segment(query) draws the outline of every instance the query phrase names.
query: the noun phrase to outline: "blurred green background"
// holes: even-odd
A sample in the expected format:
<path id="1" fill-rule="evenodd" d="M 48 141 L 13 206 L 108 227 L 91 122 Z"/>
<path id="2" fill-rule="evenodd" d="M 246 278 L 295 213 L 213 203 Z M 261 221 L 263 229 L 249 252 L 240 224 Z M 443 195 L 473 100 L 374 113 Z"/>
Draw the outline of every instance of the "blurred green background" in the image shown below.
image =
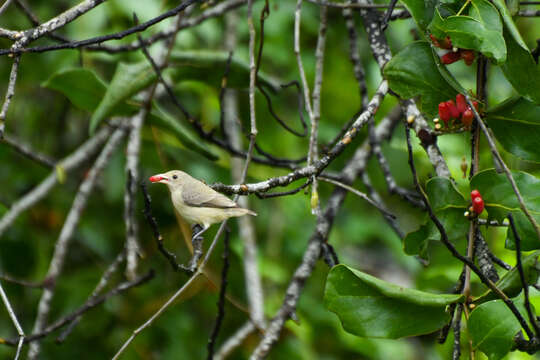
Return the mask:
<path id="1" fill-rule="evenodd" d="M 77 109 L 62 94 L 39 86 L 58 71 L 81 66 L 93 70 L 109 82 L 119 61 L 134 62 L 145 60 L 140 51 L 113 55 L 87 51 L 64 50 L 39 54 L 27 54 L 22 57 L 15 94 L 7 118 L 6 131 L 59 160 L 87 139 L 90 114 Z M 360 199 L 349 194 L 336 219 L 329 239 L 342 262 L 394 283 L 434 292 L 449 292 L 461 272 L 461 267 L 438 242 L 432 247 L 429 267 L 403 253 L 401 241 L 376 211 Z M 172 271 L 165 259 L 157 252 L 150 230 L 142 215 L 142 197 L 138 193 L 137 218 L 141 231 L 140 242 L 144 253 L 139 272 L 152 268 L 158 273 L 153 281 L 115 297 L 87 313 L 63 345 L 54 344 L 55 332 L 43 340 L 42 359 L 110 359 L 135 328 L 144 323 L 188 278 Z M 328 267 L 320 261 L 301 296 L 297 312 L 299 324 L 289 321 L 269 359 L 448 359 L 451 355 L 451 334 L 445 345 L 436 345 L 436 334 L 409 339 L 393 340 L 358 338 L 344 332 L 336 316 L 323 308 L 322 297 Z M 102 274 L 124 245 L 123 196 L 125 185 L 125 152 L 123 146 L 113 156 L 88 204 L 75 235 L 52 303 L 51 322 L 83 304 Z M 250 207 L 259 214 L 255 221 L 260 269 L 264 287 L 266 316 L 270 319 L 282 304 L 284 292 L 314 230 L 315 218 L 311 213 L 309 195 L 301 192 L 296 195 L 264 200 L 251 196 Z M 87 163 L 28 211 L 24 212 L 0 239 L 0 273 L 31 281 L 43 281 L 64 219 L 71 206 L 75 192 L 91 163 Z M 218 291 L 203 281 L 133 341 L 122 359 L 206 359 L 206 345 L 215 320 Z M 340 10 L 330 8 L 322 96 L 322 113 L 319 143 L 329 143 L 360 106 L 359 90 L 349 61 L 347 32 Z M 171 169 L 180 169 L 208 182 L 231 183 L 230 156 L 215 146 L 207 145 L 220 159 L 215 163 L 183 146 L 174 136 L 144 127 L 140 163 L 142 178 Z M 132 12 L 143 22 L 178 4 L 172 1 L 138 1 L 110 0 L 58 31 L 75 40 L 119 31 L 132 26 Z M 265 24 L 265 36 L 261 70 L 283 83 L 299 79 L 293 47 L 294 0 L 270 1 L 270 15 Z M 4 143 L 0 143 L 0 215 L 51 171 L 20 156 Z M 257 93 L 258 144 L 267 151 L 277 156 L 297 158 L 307 154 L 308 139 L 287 134 L 270 116 L 264 98 Z M 219 82 L 201 80 L 174 83 L 177 95 L 207 129 L 219 127 Z M 179 230 L 165 186 L 150 186 L 153 209 L 168 248 L 184 263 L 190 256 Z M 224 18 L 215 18 L 178 34 L 174 50 L 224 50 Z M 368 165 L 368 175 L 405 232 L 415 230 L 423 219 L 421 212 L 389 193 L 378 165 L 373 158 Z M 313 83 L 319 7 L 305 2 L 302 12 L 302 58 L 311 87 Z M 41 290 L 1 282 L 27 334 L 31 331 Z M 462 178 L 461 158 L 470 154 L 469 135 L 459 134 L 441 137 L 439 144 L 462 193 L 468 193 L 468 182 Z M 403 130 L 401 125 L 383 149 L 398 184 L 412 189 Z M 236 221 L 231 221 L 231 263 L 228 292 L 246 304 L 242 258 L 243 254 Z M 370 96 L 381 81 L 380 71 L 372 58 L 359 15 L 355 15 Z M 394 20 L 386 32 L 393 53 L 415 39 L 413 20 Z M 273 97 L 274 108 L 294 129 L 300 129 L 294 92 L 287 90 Z M 494 105 L 514 92 L 496 67 L 489 71 L 489 102 Z M 45 21 L 77 3 L 73 1 L 29 1 L 38 18 Z M 227 302 L 225 319 L 217 344 L 221 343 L 247 320 L 247 315 Z M 248 61 L 246 8 L 242 6 L 238 11 L 238 46 L 234 56 Z M 0 27 L 23 30 L 32 26 L 14 5 L 0 17 Z M 504 231 L 491 229 L 487 235 L 490 247 L 507 262 L 514 264 L 514 253 L 504 249 Z M 540 31 L 540 22 L 534 18 L 516 21 L 531 49 Z M 286 170 L 251 164 L 248 176 L 249 183 L 286 173 Z M 449 67 L 468 90 L 474 87 L 474 70 L 459 62 Z M 431 165 L 414 137 L 416 162 L 423 182 L 434 174 Z M 365 130 L 329 168 L 338 172 L 366 137 Z M 260 338 L 254 333 L 231 355 L 231 359 L 247 359 Z M 238 91 L 239 115 L 246 129 L 249 125 L 248 89 Z M 539 175 L 539 166 L 503 154 L 511 167 Z M 0 311 L 0 338 L 17 335 L 3 307 Z M 5 92 L 12 60 L 4 55 L 0 60 L 1 94 Z M 377 116 L 377 121 L 397 104 L 395 97 L 387 96 Z M 157 99 L 179 122 L 186 122 L 165 96 Z M 210 261 L 213 273 L 220 273 L 222 243 Z M 481 168 L 493 167 L 486 144 L 482 143 Z M 170 18 L 144 32 L 143 37 L 166 28 L 175 20 Z M 323 207 L 333 187 L 321 182 L 320 193 Z M 14 348 L 0 345 L 0 359 L 13 358 Z M 259 34 L 258 20 L 264 1 L 255 1 L 254 10 L 256 29 Z M 528 359 L 530 355 L 511 353 L 508 359 Z M 136 39 L 132 36 L 109 44 L 127 43 Z M 221 77 L 225 68 L 215 68 L 213 76 Z M 217 229 L 216 225 L 206 235 L 207 244 Z M 1 48 L 9 48 L 11 42 L 1 39 Z M 50 43 L 45 38 L 32 45 Z M 359 181 L 354 187 L 365 190 Z M 540 305 L 540 296 L 532 300 Z"/>

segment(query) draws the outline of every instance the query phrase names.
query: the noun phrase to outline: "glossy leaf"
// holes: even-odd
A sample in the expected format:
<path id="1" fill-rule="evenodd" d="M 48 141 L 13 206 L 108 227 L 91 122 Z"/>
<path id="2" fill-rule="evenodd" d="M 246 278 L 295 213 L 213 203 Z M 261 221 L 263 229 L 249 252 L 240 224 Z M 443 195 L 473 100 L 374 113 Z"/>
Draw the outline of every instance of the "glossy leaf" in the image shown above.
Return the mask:
<path id="1" fill-rule="evenodd" d="M 520 46 L 516 41 L 514 37 L 510 36 L 506 27 L 505 30 L 505 38 L 508 50 L 508 58 L 506 62 L 500 66 L 506 78 L 512 85 L 516 92 L 522 96 L 532 101 L 536 104 L 540 104 L 540 69 L 534 60 L 528 48 Z"/>
<path id="2" fill-rule="evenodd" d="M 495 136 L 499 142 L 507 151 L 520 158 L 530 161 L 540 162 L 539 144 L 540 134 L 540 106 L 526 99 L 520 97 L 518 98 L 513 98 L 488 111 L 486 119 Z"/>
<path id="3" fill-rule="evenodd" d="M 90 120 L 90 133 L 93 133 L 100 123 L 112 113 L 114 108 L 119 104 L 123 102 L 146 87 L 155 80 L 157 76 L 147 61 L 131 64 L 119 63 L 112 80 L 108 87 L 106 92 L 98 106 L 94 112 Z"/>
<path id="4" fill-rule="evenodd" d="M 173 133 L 178 140 L 188 149 L 195 151 L 201 154 L 211 160 L 218 160 L 218 157 L 213 153 L 207 149 L 207 146 L 198 142 L 194 135 L 191 135 L 189 130 L 184 127 L 180 122 L 154 104 L 154 108 L 149 117 L 149 123 L 156 126 L 169 131 Z"/>
<path id="5" fill-rule="evenodd" d="M 210 85 L 221 86 L 221 82 L 225 72 L 229 55 L 227 52 L 219 51 L 183 51 L 179 52 L 172 52 L 170 60 L 170 64 L 174 69 L 173 77 L 175 81 L 195 80 L 202 81 Z M 249 88 L 249 64 L 236 57 L 233 56 L 227 78 L 227 87 L 240 88 Z M 278 81 L 259 70 L 257 80 L 259 84 L 274 92 L 278 91 L 280 87 Z"/>
<path id="6" fill-rule="evenodd" d="M 431 21 L 436 6 L 438 2 L 437 0 L 400 0 L 405 6 L 414 19 L 417 25 L 421 30 L 425 30 Z"/>
<path id="7" fill-rule="evenodd" d="M 522 241 L 522 250 L 526 251 L 531 250 L 540 249 L 540 243 L 532 225 L 521 211 L 516 197 L 504 173 L 498 174 L 494 169 L 478 172 L 471 181 L 471 188 L 475 188 L 479 190 L 484 200 L 489 217 L 502 222 L 509 212 L 513 214 L 518 232 Z M 520 191 L 529 210 L 538 223 L 540 220 L 540 179 L 528 173 L 517 171 L 512 171 L 513 177 Z M 506 248 L 514 249 L 514 241 L 511 229 L 507 229 L 507 235 Z"/>
<path id="8" fill-rule="evenodd" d="M 462 238 L 467 232 L 469 228 L 469 222 L 463 215 L 467 208 L 467 203 L 455 186 L 448 178 L 440 177 L 435 177 L 427 181 L 426 186 L 426 193 L 433 209 L 439 220 L 447 231 L 447 235 L 450 240 Z M 426 217 L 425 223 L 418 229 L 406 235 L 403 241 L 405 253 L 409 255 L 418 255 L 427 260 L 427 254 L 428 242 L 431 240 L 436 241 L 440 241 L 440 232 L 431 219 Z"/>
<path id="9" fill-rule="evenodd" d="M 357 336 L 368 337 L 389 338 L 393 339 L 430 333 L 442 327 L 449 319 L 449 314 L 445 311 L 447 305 L 461 301 L 462 295 L 438 295 L 401 287 L 384 281 L 344 265 L 336 265 L 329 273 L 326 285 L 324 299 L 327 308 L 338 315 L 345 330 Z"/>
<path id="10" fill-rule="evenodd" d="M 471 49 L 478 51 L 491 58 L 497 63 L 503 63 L 506 59 L 506 47 L 503 35 L 502 21 L 496 8 L 488 0 L 472 0 L 469 6 L 469 15 L 453 15 L 443 18 L 438 10 L 436 10 L 432 22 L 428 29 L 439 38 L 446 36 L 450 36 L 453 45 L 458 48 Z"/>
<path id="11" fill-rule="evenodd" d="M 475 308 L 471 314 L 468 323 L 469 332 L 472 342 L 473 348 L 480 350 L 486 354 L 490 360 L 498 360 L 505 356 L 511 349 L 514 342 L 514 336 L 520 331 L 521 326 L 518 321 L 502 300 L 494 300 L 485 303 Z M 522 301 L 514 301 L 518 307 L 519 311 L 526 317 L 526 313 Z"/>
<path id="12" fill-rule="evenodd" d="M 525 50 L 529 51 L 527 46 L 522 38 L 520 33 L 512 18 L 512 15 L 509 10 L 506 4 L 505 0 L 490 0 L 492 2 L 499 12 L 505 27 L 509 32 L 513 38 L 516 43 Z"/>
<path id="13" fill-rule="evenodd" d="M 504 292 L 509 297 L 514 297 L 519 295 L 522 290 L 522 285 L 519 273 L 517 268 L 515 267 L 505 273 L 496 284 L 498 288 Z M 540 256 L 540 251 L 535 251 L 535 252 L 527 256 L 522 259 L 522 267 L 528 284 L 535 284 L 538 279 L 539 274 L 538 263 L 538 259 Z M 473 301 L 476 305 L 488 301 L 498 299 L 498 296 L 494 294 L 490 289 Z"/>
<path id="14" fill-rule="evenodd" d="M 449 99 L 455 98 L 456 93 L 440 74 L 434 61 L 430 45 L 426 42 L 418 41 L 407 46 L 391 59 L 386 65 L 383 72 L 385 78 L 389 81 L 389 85 L 391 89 L 402 97 L 408 99 L 416 96 L 420 96 L 420 109 L 430 117 L 436 117 L 438 110 L 438 104 Z"/>
<path id="15" fill-rule="evenodd" d="M 108 85 L 103 81 L 92 71 L 88 69 L 70 69 L 61 71 L 52 75 L 42 86 L 59 91 L 64 95 L 77 107 L 86 111 L 92 112 L 99 106 L 99 100 L 105 93 Z M 153 108 L 149 116 L 149 123 L 171 132 L 187 149 L 197 152 L 212 160 L 217 160 L 217 156 L 196 141 L 194 136 L 190 134 L 190 131 L 169 115 L 164 112 L 154 103 Z M 139 108 L 136 104 L 128 104 L 124 101 L 114 106 L 110 115 L 127 115 L 135 113 Z"/>
<path id="16" fill-rule="evenodd" d="M 489 169 L 477 173 L 471 181 L 471 187 L 479 190 L 485 202 L 486 206 L 497 207 L 501 207 L 507 210 L 519 210 L 520 206 L 509 182 L 504 173 L 498 173 L 493 169 Z M 520 171 L 511 171 L 514 178 L 527 206 L 533 213 L 540 214 L 540 179 L 528 173 Z"/>
<path id="17" fill-rule="evenodd" d="M 41 85 L 44 87 L 58 91 L 65 95 L 75 106 L 83 110 L 91 112 L 96 108 L 106 91 L 107 84 L 102 80 L 91 70 L 83 68 L 74 68 L 59 71 L 55 73 Z"/>

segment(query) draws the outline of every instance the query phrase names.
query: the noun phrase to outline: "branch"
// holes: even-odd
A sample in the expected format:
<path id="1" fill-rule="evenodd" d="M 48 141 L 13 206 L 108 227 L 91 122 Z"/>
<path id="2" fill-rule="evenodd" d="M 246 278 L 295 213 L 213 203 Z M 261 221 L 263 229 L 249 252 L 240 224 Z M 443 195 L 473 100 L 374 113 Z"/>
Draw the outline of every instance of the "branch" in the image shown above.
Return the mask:
<path id="1" fill-rule="evenodd" d="M 179 5 L 172 9 L 150 20 L 120 32 L 114 33 L 109 35 L 94 37 L 89 39 L 61 44 L 40 47 L 28 48 L 13 48 L 0 50 L 0 55 L 13 54 L 17 54 L 29 52 L 38 53 L 62 49 L 75 49 L 88 46 L 88 45 L 97 44 L 112 40 L 118 40 L 135 33 L 144 31 L 148 28 L 168 18 L 176 15 L 191 5 L 202 0 L 186 0 Z M 96 2 L 102 2 L 106 0 L 92 0 Z M 54 26 L 49 32 L 57 28 Z"/>
<path id="2" fill-rule="evenodd" d="M 4 134 L 3 138 L 0 141 L 8 145 L 20 154 L 27 158 L 36 162 L 39 164 L 48 168 L 54 168 L 57 161 L 46 155 L 42 153 L 36 151 L 32 149 L 29 145 L 25 144 L 20 140 L 15 138 L 8 134 Z"/>
<path id="3" fill-rule="evenodd" d="M 8 109 L 12 98 L 15 92 L 15 85 L 17 78 L 20 60 L 20 56 L 16 56 L 14 59 L 9 77 L 9 81 L 5 97 L 4 102 L 0 111 L 0 139 L 2 139 L 4 135 L 5 127 L 5 121 L 7 114 Z"/>
<path id="4" fill-rule="evenodd" d="M 85 142 L 71 154 L 59 162 L 55 170 L 50 173 L 41 183 L 13 204 L 0 220 L 0 237 L 17 217 L 21 213 L 29 208 L 46 196 L 48 193 L 58 181 L 58 175 L 59 171 L 68 173 L 89 159 L 101 146 L 113 129 L 105 125 L 96 134 Z"/>
<path id="5" fill-rule="evenodd" d="M 152 269 L 145 274 L 135 279 L 135 280 L 122 283 L 113 289 L 103 295 L 92 299 L 88 299 L 82 306 L 68 315 L 61 318 L 47 327 L 41 333 L 33 333 L 25 338 L 24 343 L 32 343 L 67 325 L 71 323 L 83 314 L 101 304 L 113 296 L 120 294 L 132 288 L 143 284 L 152 279 L 155 275 Z M 2 343 L 9 345 L 13 345 L 17 344 L 17 339 L 2 339 Z"/>
<path id="6" fill-rule="evenodd" d="M 480 279 L 487 286 L 504 302 L 514 315 L 531 340 L 534 336 L 534 335 L 526 322 L 521 315 L 512 301 L 490 280 L 484 275 L 471 259 L 460 254 L 454 246 L 449 240 L 446 232 L 443 226 L 435 214 L 424 191 L 420 186 L 414 163 L 411 143 L 410 142 L 410 129 L 405 125 L 405 129 L 409 159 L 409 163 L 413 176 L 414 183 L 424 202 L 430 218 L 437 228 L 441 236 L 441 242 L 446 246 L 453 256 L 468 266 Z"/>
<path id="7" fill-rule="evenodd" d="M 85 208 L 89 197 L 100 174 L 125 135 L 125 128 L 119 128 L 113 133 L 84 180 L 81 184 L 75 197 L 71 208 L 67 216 L 55 246 L 55 250 L 49 266 L 46 278 L 49 284 L 44 290 L 39 302 L 33 333 L 39 333 L 45 328 L 51 307 L 51 303 L 54 293 L 57 279 L 62 271 L 65 258 L 67 254 L 69 244 L 73 234 L 80 220 L 81 215 Z M 33 360 L 39 356 L 40 346 L 38 342 L 34 342 L 30 347 L 28 358 Z"/>
<path id="8" fill-rule="evenodd" d="M 261 359 L 267 356 L 272 347 L 278 339 L 285 322 L 294 312 L 299 298 L 304 285 L 313 270 L 321 252 L 322 243 L 326 241 L 334 219 L 347 193 L 343 188 L 336 188 L 330 197 L 326 207 L 322 215 L 317 217 L 317 221 L 316 228 L 310 239 L 301 263 L 295 272 L 287 288 L 284 300 L 280 308 L 268 326 L 261 341 L 249 359 L 253 360 Z M 367 165 L 367 162 L 371 153 L 368 141 L 358 148 L 353 157 L 347 163 L 341 174 L 344 183 L 351 184 L 358 175 L 363 172 Z M 399 120 L 400 116 L 393 117 L 395 118 L 388 117 L 382 120 L 376 130 L 376 135 L 378 140 L 386 139 L 390 136 Z"/>
<path id="9" fill-rule="evenodd" d="M 524 213 L 535 230 L 536 234 L 540 242 L 540 228 L 533 216 L 531 214 L 526 205 L 518 187 L 512 175 L 510 170 L 502 158 L 496 147 L 496 145 L 489 131 L 484 123 L 475 107 L 474 107 L 468 94 L 464 94 L 465 97 L 469 106 L 472 110 L 477 124 L 479 125 L 487 140 L 493 156 L 500 164 L 502 167 L 508 180 L 509 181 L 519 203 L 521 209 Z"/>
<path id="10" fill-rule="evenodd" d="M 213 360 L 214 356 L 214 349 L 218 334 L 222 324 L 225 314 L 225 297 L 227 285 L 227 278 L 229 267 L 229 251 L 230 242 L 229 237 L 229 232 L 225 230 L 224 243 L 224 248 L 222 256 L 223 260 L 223 264 L 221 276 L 221 284 L 220 288 L 218 301 L 217 305 L 218 309 L 218 313 L 216 319 L 215 324 L 208 342 L 208 353 L 207 360 Z"/>
<path id="11" fill-rule="evenodd" d="M 22 347 L 23 342 L 25 338 L 24 332 L 18 320 L 6 294 L 0 282 L 0 296 L 2 300 L 10 318 L 19 336 L 19 341 L 18 339 L 16 354 L 14 359 L 17 360 L 19 357 Z"/>
<path id="12" fill-rule="evenodd" d="M 383 81 L 380 85 L 365 111 L 358 117 L 349 130 L 335 146 L 330 150 L 328 154 L 323 157 L 312 165 L 304 167 L 285 175 L 268 179 L 259 183 L 245 184 L 228 186 L 221 184 L 214 184 L 212 187 L 216 190 L 227 193 L 242 194 L 261 192 L 265 192 L 275 187 L 288 185 L 294 181 L 303 178 L 309 177 L 320 174 L 352 141 L 357 135 L 360 129 L 364 126 L 377 110 L 388 89 L 387 81 Z"/>
<path id="13" fill-rule="evenodd" d="M 516 228 L 512 214 L 509 212 L 507 216 L 509 221 L 510 227 L 514 236 L 515 243 L 516 249 L 516 266 L 518 270 L 524 293 L 524 304 L 529 320 L 533 327 L 537 336 L 540 336 L 540 329 L 538 325 L 537 320 L 532 311 L 529 296 L 529 285 L 525 276 L 522 264 L 521 255 L 521 240 Z"/>

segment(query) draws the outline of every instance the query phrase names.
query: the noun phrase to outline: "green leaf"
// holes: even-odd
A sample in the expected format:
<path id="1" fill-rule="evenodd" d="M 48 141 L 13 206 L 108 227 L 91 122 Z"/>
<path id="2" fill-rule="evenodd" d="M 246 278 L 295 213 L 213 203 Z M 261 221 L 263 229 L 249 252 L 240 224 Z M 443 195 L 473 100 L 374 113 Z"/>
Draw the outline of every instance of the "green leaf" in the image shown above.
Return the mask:
<path id="1" fill-rule="evenodd" d="M 490 218 L 502 221 L 510 211 L 514 217 L 517 231 L 522 241 L 521 250 L 526 251 L 540 249 L 540 243 L 533 226 L 521 211 L 520 207 L 514 192 L 504 173 L 499 174 L 493 169 L 478 172 L 471 180 L 471 187 L 479 190 L 484 200 L 485 206 Z M 540 222 L 540 179 L 530 174 L 519 171 L 512 171 L 513 177 L 523 197 L 525 204 L 537 222 Z M 510 249 L 514 249 L 514 241 L 512 231 L 508 227 L 507 236 L 506 247 Z"/>
<path id="2" fill-rule="evenodd" d="M 486 119 L 495 136 L 504 149 L 516 156 L 522 159 L 536 162 L 540 162 L 540 155 L 538 138 L 540 140 L 540 105 L 537 105 L 530 101 L 521 97 L 517 97 L 508 100 L 487 112 Z"/>
<path id="3" fill-rule="evenodd" d="M 450 240 L 462 238 L 468 232 L 469 226 L 469 222 L 463 215 L 467 207 L 467 203 L 450 179 L 442 177 L 435 177 L 427 181 L 426 186 L 426 193 L 433 209 L 440 222 L 447 230 L 452 229 L 446 232 Z M 426 218 L 425 223 L 417 230 L 406 235 L 403 241 L 405 253 L 409 255 L 418 255 L 427 260 L 427 250 L 429 240 L 440 241 L 440 232 L 431 219 Z"/>
<path id="4" fill-rule="evenodd" d="M 518 296 L 522 290 L 522 285 L 519 273 L 517 267 L 514 267 L 505 273 L 496 284 L 498 288 L 506 294 L 510 298 Z M 538 278 L 539 273 L 539 269 L 537 268 L 538 260 L 540 256 L 540 251 L 535 251 L 535 252 L 522 259 L 522 267 L 528 284 L 535 284 Z M 478 305 L 487 301 L 498 299 L 498 296 L 489 290 L 474 300 L 474 303 Z"/>
<path id="5" fill-rule="evenodd" d="M 472 0 L 469 6 L 469 15 L 454 15 L 443 18 L 438 10 L 437 10 L 429 27 L 429 29 L 436 37 L 441 38 L 445 36 L 450 36 L 452 43 L 455 47 L 467 49 L 472 49 L 480 52 L 492 59 L 497 63 L 503 63 L 506 59 L 506 47 L 503 35 L 503 29 L 501 20 L 497 10 L 488 0 Z"/>
<path id="6" fill-rule="evenodd" d="M 517 43 L 514 37 L 509 35 L 507 28 L 505 28 L 504 36 L 508 50 L 508 58 L 506 62 L 500 66 L 506 77 L 518 94 L 532 101 L 537 104 L 540 104 L 540 70 L 527 47 L 524 48 Z"/>
<path id="7" fill-rule="evenodd" d="M 90 120 L 90 132 L 93 133 L 97 127 L 106 117 L 110 116 L 116 106 L 117 106 L 152 83 L 157 77 L 154 71 L 146 61 L 133 64 L 119 63 L 112 80 L 106 92 L 98 106 L 94 112 Z"/>
<path id="8" fill-rule="evenodd" d="M 218 156 L 208 150 L 204 143 L 199 143 L 189 130 L 185 128 L 182 124 L 169 114 L 158 107 L 155 103 L 148 119 L 150 124 L 172 132 L 179 141 L 188 149 L 196 152 L 211 160 L 218 160 Z"/>
<path id="9" fill-rule="evenodd" d="M 477 173 L 471 180 L 471 187 L 480 191 L 486 207 L 497 207 L 505 209 L 507 211 L 520 209 L 519 203 L 505 174 L 503 173 L 499 174 L 493 169 L 489 169 Z M 528 173 L 520 171 L 512 171 L 512 175 L 520 191 L 529 210 L 535 214 L 540 216 L 540 179 Z"/>
<path id="10" fill-rule="evenodd" d="M 59 91 L 64 95 L 78 108 L 91 112 L 96 108 L 106 91 L 106 83 L 102 80 L 91 70 L 83 68 L 75 68 L 58 71 L 42 84 L 43 87 Z"/>
<path id="11" fill-rule="evenodd" d="M 434 60 L 430 45 L 426 42 L 422 41 L 417 41 L 410 44 L 403 49 L 388 62 L 383 71 L 384 77 L 389 81 L 389 85 L 391 89 L 402 97 L 408 99 L 416 96 L 420 96 L 420 107 L 422 111 L 432 118 L 436 116 L 438 112 L 438 104 L 449 99 L 455 98 L 457 92 L 453 90 L 441 75 Z"/>
<path id="12" fill-rule="evenodd" d="M 174 68 L 173 78 L 177 81 L 194 80 L 203 81 L 208 84 L 220 87 L 223 76 L 224 76 L 229 56 L 228 52 L 218 51 L 183 51 L 179 52 L 172 52 L 170 60 L 170 66 Z M 237 58 L 233 57 L 231 61 L 229 72 L 227 78 L 227 87 L 240 88 L 248 88 L 250 72 L 248 63 Z M 280 87 L 278 81 L 260 71 L 259 70 L 257 80 L 259 84 L 274 92 L 278 91 Z"/>
<path id="13" fill-rule="evenodd" d="M 514 340 L 514 336 L 520 331 L 521 327 L 518 321 L 502 300 L 493 300 L 485 303 L 475 308 L 471 314 L 468 323 L 469 332 L 472 342 L 473 348 L 478 349 L 485 353 L 491 360 L 497 360 L 502 358 L 511 350 Z M 522 301 L 514 301 L 521 313 L 525 315 L 525 310 Z"/>
<path id="14" fill-rule="evenodd" d="M 426 191 L 431 207 L 436 211 L 443 210 L 452 207 L 464 208 L 467 204 L 464 198 L 450 179 L 445 177 L 433 177 L 426 182 Z"/>
<path id="15" fill-rule="evenodd" d="M 505 27 L 510 33 L 515 42 L 522 48 L 527 51 L 529 50 L 527 46 L 522 38 L 520 33 L 512 18 L 512 16 L 509 10 L 506 5 L 505 0 L 493 0 L 491 1 L 499 12 L 501 16 L 504 23 Z"/>
<path id="16" fill-rule="evenodd" d="M 430 23 L 436 6 L 438 2 L 437 0 L 400 0 L 405 6 L 414 19 L 417 25 L 420 29 L 424 31 Z"/>
<path id="17" fill-rule="evenodd" d="M 384 281 L 344 265 L 336 265 L 330 272 L 327 278 L 324 299 L 327 309 L 337 314 L 345 330 L 357 336 L 368 337 L 389 338 L 393 339 L 430 333 L 438 329 L 448 322 L 450 316 L 445 310 L 447 305 L 463 300 L 461 295 L 438 295 L 401 287 Z"/>

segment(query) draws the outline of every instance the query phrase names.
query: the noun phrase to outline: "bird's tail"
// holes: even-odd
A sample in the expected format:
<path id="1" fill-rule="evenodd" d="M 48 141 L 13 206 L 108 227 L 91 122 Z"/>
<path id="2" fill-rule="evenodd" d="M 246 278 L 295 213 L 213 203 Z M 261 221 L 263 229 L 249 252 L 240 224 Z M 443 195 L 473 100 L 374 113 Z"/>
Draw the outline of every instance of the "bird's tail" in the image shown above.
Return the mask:
<path id="1" fill-rule="evenodd" d="M 243 208 L 231 208 L 233 209 L 229 209 L 229 213 L 233 216 L 239 217 L 238 216 L 248 215 L 257 216 L 257 215 L 258 214 L 251 210 Z"/>

